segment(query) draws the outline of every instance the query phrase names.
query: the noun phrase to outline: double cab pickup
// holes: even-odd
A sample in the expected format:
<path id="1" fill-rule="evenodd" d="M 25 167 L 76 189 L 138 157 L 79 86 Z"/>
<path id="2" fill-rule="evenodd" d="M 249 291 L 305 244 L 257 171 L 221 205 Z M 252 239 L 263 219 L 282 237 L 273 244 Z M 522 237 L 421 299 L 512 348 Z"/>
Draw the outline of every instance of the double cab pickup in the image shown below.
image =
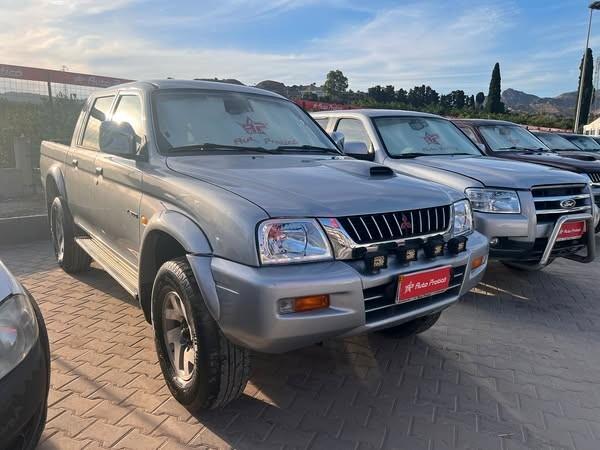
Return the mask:
<path id="1" fill-rule="evenodd" d="M 439 116 L 417 112 L 390 110 L 350 110 L 320 112 L 312 114 L 323 128 L 332 133 L 342 133 L 344 141 L 343 147 L 347 155 L 384 164 L 397 172 L 436 182 L 463 192 L 470 200 L 474 211 L 476 229 L 488 237 L 490 244 L 490 256 L 516 269 L 533 270 L 541 269 L 560 256 L 580 262 L 591 262 L 595 256 L 594 227 L 598 219 L 588 176 L 533 164 L 487 157 L 450 121 Z"/>
<path id="2" fill-rule="evenodd" d="M 40 167 L 49 210 L 52 240 L 59 265 L 68 273 L 86 270 L 93 259 L 118 281 L 139 303 L 154 331 L 157 354 L 166 383 L 176 399 L 191 410 L 221 407 L 241 394 L 249 375 L 249 351 L 283 352 L 338 337 L 383 330 L 393 336 L 404 336 L 424 331 L 435 323 L 443 310 L 454 303 L 480 280 L 487 264 L 488 240 L 474 229 L 470 203 L 463 192 L 395 173 L 385 166 L 345 157 L 332 140 L 300 107 L 281 96 L 258 89 L 210 82 L 165 80 L 125 84 L 95 93 L 85 103 L 69 146 L 43 141 Z"/>

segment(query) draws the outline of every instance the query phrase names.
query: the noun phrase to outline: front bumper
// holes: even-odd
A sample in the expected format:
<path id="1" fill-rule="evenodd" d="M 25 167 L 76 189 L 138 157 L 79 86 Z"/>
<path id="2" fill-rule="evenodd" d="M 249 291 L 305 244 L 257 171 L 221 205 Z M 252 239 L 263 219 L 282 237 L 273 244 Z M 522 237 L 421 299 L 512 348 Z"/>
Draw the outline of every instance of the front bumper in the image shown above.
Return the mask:
<path id="1" fill-rule="evenodd" d="M 39 337 L 23 361 L 0 380 L 0 450 L 18 450 L 22 448 L 34 448 L 35 442 L 39 439 L 45 423 L 47 403 L 50 379 L 50 355 L 48 339 L 43 319 L 37 305 L 33 302 L 36 313 L 39 329 Z"/>
<path id="2" fill-rule="evenodd" d="M 420 255 L 418 260 L 409 264 L 398 264 L 394 257 L 390 257 L 387 268 L 376 274 L 367 274 L 359 262 L 338 261 L 271 267 L 250 267 L 216 257 L 189 255 L 188 259 L 210 310 L 226 336 L 235 343 L 254 350 L 271 353 L 279 353 L 314 344 L 329 338 L 354 335 L 398 325 L 416 318 L 443 310 L 455 302 L 479 282 L 485 271 L 486 263 L 471 272 L 472 260 L 479 257 L 487 258 L 488 250 L 487 239 L 475 231 L 468 239 L 467 251 L 457 255 L 449 255 L 429 260 Z M 460 274 L 460 284 L 442 294 L 399 305 L 391 304 L 376 311 L 386 310 L 386 314 L 368 315 L 365 300 L 374 291 L 395 285 L 399 275 L 446 265 L 452 266 L 456 274 Z M 282 314 L 278 312 L 278 300 L 318 294 L 329 294 L 331 307 L 313 312 Z M 206 268 L 210 268 L 211 278 L 206 276 Z"/>
<path id="3" fill-rule="evenodd" d="M 551 258 L 562 257 L 574 259 L 580 262 L 589 262 L 594 259 L 595 251 L 595 240 L 590 238 L 593 234 L 597 221 L 597 214 L 577 214 L 560 216 L 555 223 L 537 223 L 535 211 L 529 211 L 522 214 L 495 214 L 474 212 L 475 228 L 489 239 L 498 238 L 498 244 L 490 247 L 490 259 L 523 262 L 538 262 L 540 266 L 545 266 Z M 584 238 L 574 241 L 556 242 L 557 234 L 563 222 L 577 220 L 586 220 L 588 231 Z M 575 254 L 585 249 L 587 257 L 581 258 Z"/>

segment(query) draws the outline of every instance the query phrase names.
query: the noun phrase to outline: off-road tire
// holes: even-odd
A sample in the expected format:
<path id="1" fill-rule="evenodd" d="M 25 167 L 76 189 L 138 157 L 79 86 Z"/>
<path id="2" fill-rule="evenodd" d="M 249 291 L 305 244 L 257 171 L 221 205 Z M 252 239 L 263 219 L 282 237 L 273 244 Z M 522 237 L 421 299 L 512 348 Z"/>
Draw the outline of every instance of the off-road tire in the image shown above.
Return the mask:
<path id="1" fill-rule="evenodd" d="M 155 336 L 155 343 L 159 361 L 164 378 L 170 391 L 176 400 L 192 412 L 223 407 L 241 395 L 247 383 L 250 372 L 250 356 L 249 351 L 230 342 L 223 334 L 208 310 L 200 292 L 194 275 L 185 257 L 163 263 L 155 279 L 152 294 L 152 320 Z M 178 381 L 175 370 L 171 362 L 164 336 L 163 321 L 163 303 L 171 292 L 175 292 L 181 300 L 189 323 L 190 339 L 195 350 L 194 365 L 190 380 L 183 384 Z"/>
<path id="2" fill-rule="evenodd" d="M 75 225 L 66 203 L 62 197 L 56 197 L 50 206 L 49 213 L 50 230 L 56 258 L 59 265 L 66 273 L 77 273 L 89 270 L 92 259 L 75 241 Z M 58 227 L 58 219 L 62 224 L 62 252 Z"/>
<path id="3" fill-rule="evenodd" d="M 396 338 L 407 338 L 424 332 L 431 328 L 439 319 L 441 315 L 441 311 L 427 316 L 420 317 L 404 324 L 381 330 L 380 333 L 387 337 Z"/>

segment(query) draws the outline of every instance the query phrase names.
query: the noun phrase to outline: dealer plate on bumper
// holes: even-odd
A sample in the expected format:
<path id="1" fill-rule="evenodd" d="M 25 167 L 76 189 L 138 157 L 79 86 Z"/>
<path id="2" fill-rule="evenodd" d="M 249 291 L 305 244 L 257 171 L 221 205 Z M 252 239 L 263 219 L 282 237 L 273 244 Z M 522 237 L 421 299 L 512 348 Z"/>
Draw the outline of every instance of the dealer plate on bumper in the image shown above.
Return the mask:
<path id="1" fill-rule="evenodd" d="M 399 276 L 398 289 L 396 299 L 396 303 L 403 303 L 445 292 L 449 287 L 452 274 L 452 266 L 446 266 Z"/>
<path id="2" fill-rule="evenodd" d="M 563 223 L 559 232 L 557 239 L 557 241 L 573 240 L 582 238 L 586 231 L 586 221 L 573 221 Z"/>

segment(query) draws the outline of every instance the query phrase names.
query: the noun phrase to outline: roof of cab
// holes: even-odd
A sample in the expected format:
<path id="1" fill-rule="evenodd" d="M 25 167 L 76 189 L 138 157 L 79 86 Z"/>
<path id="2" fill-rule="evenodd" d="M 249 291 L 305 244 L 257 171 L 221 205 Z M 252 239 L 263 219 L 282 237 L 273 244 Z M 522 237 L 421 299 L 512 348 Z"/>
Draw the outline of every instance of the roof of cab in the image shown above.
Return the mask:
<path id="1" fill-rule="evenodd" d="M 386 109 L 350 109 L 348 110 L 322 111 L 310 113 L 315 117 L 324 116 L 322 117 L 341 116 L 341 115 L 348 116 L 356 115 L 355 116 L 379 117 L 400 116 L 428 117 L 439 118 L 442 116 L 423 112 L 402 110 Z"/>
<path id="2" fill-rule="evenodd" d="M 475 126 L 494 125 L 501 125 L 522 126 L 512 122 L 501 120 L 487 119 L 471 118 L 473 119 L 465 118 L 453 118 L 452 121 L 456 123 L 461 123 L 470 124 Z"/>
<path id="3" fill-rule="evenodd" d="M 145 91 L 151 91 L 163 89 L 192 89 L 215 90 L 265 95 L 285 99 L 285 97 L 270 91 L 262 89 L 246 86 L 227 83 L 210 81 L 164 79 L 162 80 L 152 80 L 136 81 L 113 86 L 102 91 L 125 89 L 137 89 Z"/>

